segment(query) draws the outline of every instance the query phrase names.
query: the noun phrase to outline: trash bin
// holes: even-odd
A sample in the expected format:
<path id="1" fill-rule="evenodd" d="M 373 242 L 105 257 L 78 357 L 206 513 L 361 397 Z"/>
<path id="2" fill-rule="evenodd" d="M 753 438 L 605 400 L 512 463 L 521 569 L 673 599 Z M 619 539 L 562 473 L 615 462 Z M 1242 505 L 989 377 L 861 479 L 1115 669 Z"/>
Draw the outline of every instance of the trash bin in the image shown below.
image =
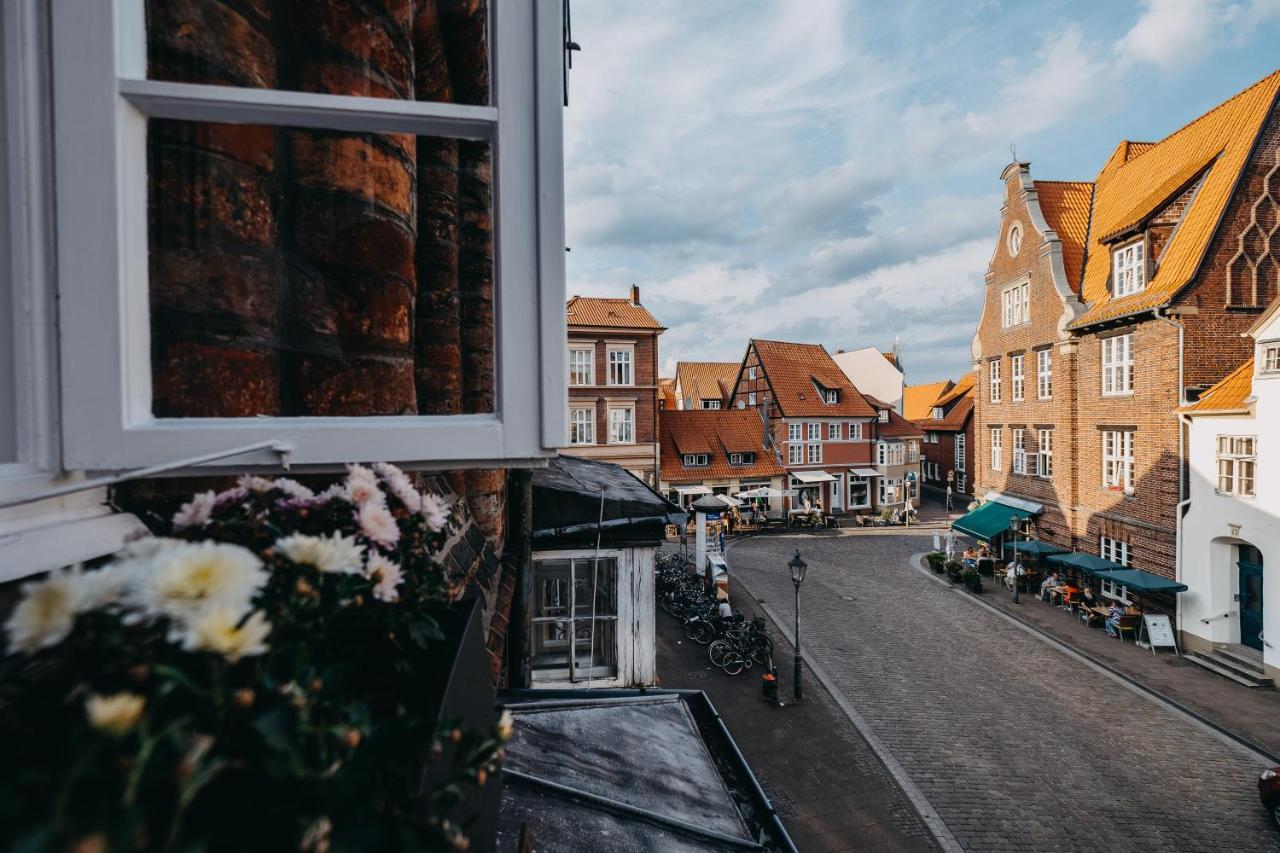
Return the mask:
<path id="1" fill-rule="evenodd" d="M 778 704 L 778 685 L 776 672 L 770 671 L 766 671 L 762 676 L 762 691 L 764 701 L 769 704 Z"/>

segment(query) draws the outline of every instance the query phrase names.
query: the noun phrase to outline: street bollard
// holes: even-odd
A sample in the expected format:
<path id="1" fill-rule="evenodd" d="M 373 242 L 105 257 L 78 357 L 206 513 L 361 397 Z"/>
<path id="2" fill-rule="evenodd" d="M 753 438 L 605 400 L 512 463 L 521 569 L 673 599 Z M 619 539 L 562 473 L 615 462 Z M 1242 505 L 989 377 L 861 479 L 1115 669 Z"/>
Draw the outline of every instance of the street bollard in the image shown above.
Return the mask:
<path id="1" fill-rule="evenodd" d="M 762 677 L 762 685 L 763 699 L 767 704 L 778 705 L 778 685 L 776 673 L 767 670 Z"/>

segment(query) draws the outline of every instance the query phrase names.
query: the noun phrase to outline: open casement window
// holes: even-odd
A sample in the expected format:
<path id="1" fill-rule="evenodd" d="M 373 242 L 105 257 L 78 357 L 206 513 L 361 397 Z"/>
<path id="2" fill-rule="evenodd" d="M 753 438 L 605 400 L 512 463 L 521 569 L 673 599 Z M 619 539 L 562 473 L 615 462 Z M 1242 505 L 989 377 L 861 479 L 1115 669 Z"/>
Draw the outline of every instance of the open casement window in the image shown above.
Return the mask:
<path id="1" fill-rule="evenodd" d="M 71 469 L 112 470 L 158 464 L 274 441 L 303 467 L 375 458 L 411 466 L 505 464 L 547 456 L 567 433 L 561 118 L 561 20 L 559 3 L 400 0 L 384 12 L 335 0 L 298 4 L 99 0 L 52 4 L 60 335 L 64 465 Z M 275 452 L 259 451 L 224 461 L 226 465 L 277 464 Z"/>

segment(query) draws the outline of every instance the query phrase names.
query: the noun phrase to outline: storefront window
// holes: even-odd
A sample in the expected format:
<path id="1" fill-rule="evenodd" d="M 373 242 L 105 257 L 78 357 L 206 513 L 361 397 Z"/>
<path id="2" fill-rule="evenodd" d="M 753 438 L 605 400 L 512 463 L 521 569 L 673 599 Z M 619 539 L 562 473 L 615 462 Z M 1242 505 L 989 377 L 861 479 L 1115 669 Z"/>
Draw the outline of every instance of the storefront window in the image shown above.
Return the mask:
<path id="1" fill-rule="evenodd" d="M 535 680 L 566 680 L 575 682 L 591 678 L 612 678 L 617 676 L 617 559 L 612 557 L 596 560 L 591 556 L 541 560 L 534 562 L 533 641 L 533 675 Z"/>

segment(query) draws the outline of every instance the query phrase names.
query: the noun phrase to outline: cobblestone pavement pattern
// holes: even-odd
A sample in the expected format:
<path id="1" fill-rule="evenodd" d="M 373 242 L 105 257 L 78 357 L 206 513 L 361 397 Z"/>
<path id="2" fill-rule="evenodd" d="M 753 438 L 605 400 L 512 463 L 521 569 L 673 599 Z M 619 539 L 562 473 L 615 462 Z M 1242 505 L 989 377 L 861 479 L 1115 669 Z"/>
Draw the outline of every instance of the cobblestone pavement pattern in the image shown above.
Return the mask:
<path id="1" fill-rule="evenodd" d="M 1255 782 L 1264 762 L 970 601 L 909 565 L 910 555 L 929 550 L 929 537 L 916 535 L 764 536 L 736 542 L 727 553 L 732 573 L 788 625 L 794 617 L 793 589 L 785 564 L 798 547 L 809 568 L 801 592 L 801 644 L 887 746 L 962 845 L 972 851 L 1138 850 L 1280 850 L 1280 837 L 1257 801 Z M 784 666 L 782 690 L 790 691 L 789 672 Z"/>

